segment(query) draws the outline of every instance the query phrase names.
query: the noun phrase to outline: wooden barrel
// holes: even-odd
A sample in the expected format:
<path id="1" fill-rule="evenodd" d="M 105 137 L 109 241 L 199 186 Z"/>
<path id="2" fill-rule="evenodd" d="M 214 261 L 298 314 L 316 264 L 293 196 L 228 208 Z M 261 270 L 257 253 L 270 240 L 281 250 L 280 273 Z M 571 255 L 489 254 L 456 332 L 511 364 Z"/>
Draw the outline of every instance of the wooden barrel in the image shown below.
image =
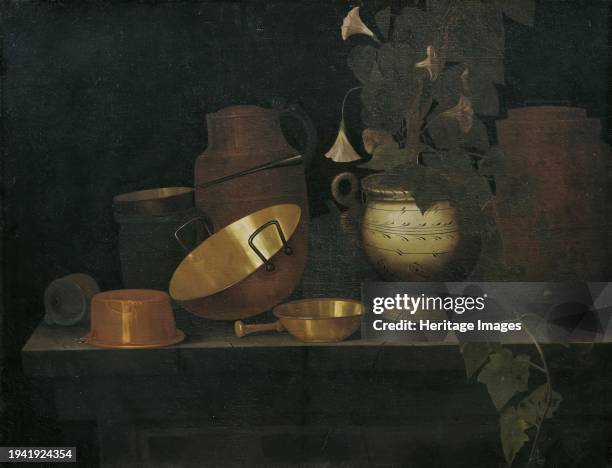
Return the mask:
<path id="1" fill-rule="evenodd" d="M 609 152 L 607 146 L 600 141 L 600 121 L 588 118 L 584 109 L 546 106 L 515 109 L 510 111 L 507 119 L 497 122 L 499 142 L 505 153 L 506 167 L 496 178 L 497 195 L 496 220 L 503 245 L 502 260 L 513 279 L 540 281 L 576 276 L 588 280 L 600 280 L 604 278 L 606 251 L 606 169 Z"/>

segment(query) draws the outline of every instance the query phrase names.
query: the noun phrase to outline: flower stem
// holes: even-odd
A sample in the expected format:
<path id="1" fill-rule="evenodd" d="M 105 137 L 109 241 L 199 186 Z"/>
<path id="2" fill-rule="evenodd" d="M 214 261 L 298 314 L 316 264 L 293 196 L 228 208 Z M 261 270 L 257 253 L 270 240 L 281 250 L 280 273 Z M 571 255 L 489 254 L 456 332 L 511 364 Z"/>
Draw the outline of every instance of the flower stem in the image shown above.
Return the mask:
<path id="1" fill-rule="evenodd" d="M 546 370 L 542 367 L 532 362 L 530 362 L 530 366 L 535 369 L 540 371 L 544 373 L 546 373 Z"/>
<path id="2" fill-rule="evenodd" d="M 363 89 L 363 86 L 357 86 L 359 87 L 354 87 L 348 90 L 345 95 L 342 102 L 341 113 L 341 125 L 344 125 L 344 115 L 346 102 L 349 95 L 354 91 L 359 89 Z"/>

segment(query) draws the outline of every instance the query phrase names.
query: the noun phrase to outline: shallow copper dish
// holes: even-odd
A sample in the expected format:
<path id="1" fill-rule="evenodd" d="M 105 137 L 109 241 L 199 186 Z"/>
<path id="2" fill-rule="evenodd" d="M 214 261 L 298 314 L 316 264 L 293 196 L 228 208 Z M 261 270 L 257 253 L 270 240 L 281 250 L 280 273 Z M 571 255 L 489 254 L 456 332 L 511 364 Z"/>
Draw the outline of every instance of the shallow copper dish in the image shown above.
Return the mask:
<path id="1" fill-rule="evenodd" d="M 212 235 L 185 257 L 172 276 L 169 289 L 171 297 L 192 313 L 206 318 L 218 320 L 234 320 L 255 315 L 270 309 L 290 295 L 302 272 L 297 263 L 291 238 L 299 224 L 301 213 L 300 205 L 293 204 L 279 204 L 257 211 L 234 222 Z"/>
<path id="2" fill-rule="evenodd" d="M 94 296 L 91 303 L 91 326 L 89 334 L 85 338 L 85 342 L 98 347 L 127 349 L 140 348 L 154 348 L 168 346 L 182 341 L 185 336 L 183 332 L 177 329 L 168 294 L 162 291 L 138 289 L 107 291 Z"/>
<path id="3" fill-rule="evenodd" d="M 342 341 L 354 334 L 360 328 L 363 311 L 363 306 L 361 302 L 345 299 L 306 299 L 281 304 L 273 309 L 273 313 L 279 320 L 273 323 L 248 325 L 239 320 L 235 324 L 235 333 L 239 338 L 254 332 L 263 331 L 276 331 L 280 332 L 286 330 L 292 335 L 303 342 L 312 343 L 328 343 Z"/>
<path id="4" fill-rule="evenodd" d="M 117 195 L 113 199 L 113 206 L 116 214 L 127 215 L 152 215 L 156 216 L 188 210 L 194 206 L 194 189 L 190 187 L 165 187 L 138 191 Z"/>

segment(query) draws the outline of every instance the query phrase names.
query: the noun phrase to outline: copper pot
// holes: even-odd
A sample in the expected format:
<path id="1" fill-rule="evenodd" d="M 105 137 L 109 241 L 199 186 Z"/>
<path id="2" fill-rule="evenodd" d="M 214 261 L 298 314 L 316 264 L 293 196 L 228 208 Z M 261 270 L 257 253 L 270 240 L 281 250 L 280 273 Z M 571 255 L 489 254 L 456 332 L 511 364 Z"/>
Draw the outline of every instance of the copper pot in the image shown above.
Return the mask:
<path id="1" fill-rule="evenodd" d="M 297 204 L 301 210 L 300 223 L 291 240 L 295 252 L 288 269 L 276 271 L 275 279 L 257 276 L 248 280 L 255 282 L 252 288 L 262 290 L 273 287 L 279 292 L 266 294 L 288 296 L 298 284 L 306 263 L 308 222 L 308 203 L 304 169 L 311 157 L 316 146 L 316 136 L 311 122 L 295 109 L 283 111 L 252 106 L 233 106 L 207 115 L 208 137 L 208 149 L 196 160 L 195 169 L 196 206 L 206 212 L 216 230 L 259 210 L 278 204 Z M 282 166 L 251 173 L 244 173 L 254 168 L 298 154 L 286 141 L 280 126 L 280 120 L 282 116 L 296 117 L 303 125 L 308 137 L 306 147 L 302 153 L 305 164 Z M 240 177 L 229 177 L 241 173 L 245 174 Z"/>
<path id="2" fill-rule="evenodd" d="M 162 291 L 133 289 L 125 290 L 105 291 L 94 296 L 91 303 L 91 329 L 85 341 L 94 346 L 109 348 L 153 348 L 166 346 L 178 343 L 184 339 L 184 333 L 176 328 L 175 321 L 168 294 Z"/>
<path id="3" fill-rule="evenodd" d="M 249 317 L 270 309 L 290 295 L 295 284 L 299 282 L 301 271 L 295 264 L 302 259 L 304 246 L 293 242 L 299 225 L 301 208 L 295 204 L 284 204 L 265 208 L 234 222 L 211 236 L 185 257 L 172 276 L 169 289 L 171 296 L 189 311 L 199 316 L 216 320 L 232 320 Z"/>

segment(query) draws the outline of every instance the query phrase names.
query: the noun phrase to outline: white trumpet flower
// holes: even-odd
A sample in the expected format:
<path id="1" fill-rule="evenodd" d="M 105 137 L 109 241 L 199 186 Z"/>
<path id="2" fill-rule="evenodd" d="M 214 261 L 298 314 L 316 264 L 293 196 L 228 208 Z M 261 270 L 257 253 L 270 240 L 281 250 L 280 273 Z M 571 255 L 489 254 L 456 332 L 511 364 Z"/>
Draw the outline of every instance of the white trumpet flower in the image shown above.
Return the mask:
<path id="1" fill-rule="evenodd" d="M 434 81 L 438 78 L 444 66 L 444 60 L 433 46 L 427 46 L 427 58 L 424 60 L 415 64 L 415 68 L 422 68 L 426 69 L 429 73 L 431 80 Z"/>
<path id="2" fill-rule="evenodd" d="M 474 110 L 470 99 L 462 95 L 460 98 L 459 103 L 454 107 L 442 113 L 442 116 L 456 119 L 459 123 L 460 128 L 466 135 L 472 129 L 474 117 Z"/>
<path id="3" fill-rule="evenodd" d="M 344 121 L 342 119 L 339 131 L 336 139 L 333 145 L 325 155 L 328 158 L 335 162 L 344 163 L 353 162 L 361 159 L 349 141 L 346 134 Z"/>
<path id="4" fill-rule="evenodd" d="M 366 26 L 361 19 L 359 13 L 360 7 L 356 7 L 351 9 L 344 19 L 341 28 L 341 33 L 342 39 L 346 41 L 349 37 L 355 34 L 364 34 L 373 38 L 376 40 L 375 34 Z"/>

